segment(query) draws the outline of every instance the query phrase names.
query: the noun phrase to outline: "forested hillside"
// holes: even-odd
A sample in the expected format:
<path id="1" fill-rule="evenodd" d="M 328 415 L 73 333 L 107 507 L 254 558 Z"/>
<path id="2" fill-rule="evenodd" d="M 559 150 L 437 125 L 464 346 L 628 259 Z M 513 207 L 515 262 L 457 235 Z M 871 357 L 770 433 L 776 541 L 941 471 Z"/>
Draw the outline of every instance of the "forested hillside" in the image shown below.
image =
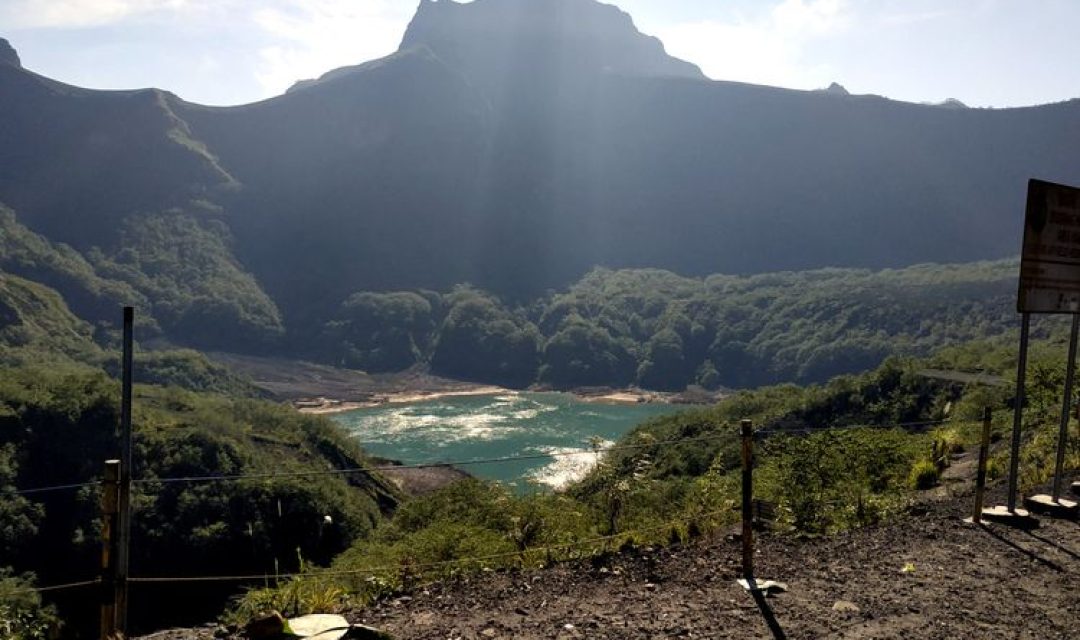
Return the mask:
<path id="1" fill-rule="evenodd" d="M 317 475 L 325 471 L 369 464 L 360 449 L 333 424 L 322 418 L 302 417 L 290 408 L 243 397 L 191 392 L 176 386 L 140 386 L 136 389 L 134 469 L 135 484 L 131 575 L 189 575 L 268 574 L 295 571 L 305 562 L 324 563 L 368 533 L 400 500 L 396 489 L 377 474 Z M 0 367 L 0 608 L 19 602 L 4 592 L 4 572 L 29 573 L 39 586 L 96 579 L 101 551 L 99 493 L 93 481 L 101 478 L 105 459 L 119 457 L 119 386 L 116 380 L 87 366 L 54 364 Z M 133 593 L 132 624 L 138 629 L 214 616 L 236 585 L 143 587 Z M 86 589 L 54 595 L 71 635 L 95 626 L 99 607 Z M 284 477 L 225 482 L 160 483 L 159 478 L 262 474 L 270 472 Z M 26 602 L 27 616 L 36 615 Z"/>
<path id="2" fill-rule="evenodd" d="M 70 341 L 79 334 L 90 351 L 115 339 L 115 311 L 124 304 L 137 306 L 141 340 L 163 337 L 196 347 L 230 351 L 284 352 L 371 372 L 400 371 L 419 364 L 448 377 L 523 387 L 536 383 L 557 388 L 638 385 L 650 389 L 679 390 L 689 385 L 747 387 L 784 381 L 813 382 L 874 367 L 891 354 L 919 355 L 955 342 L 999 335 L 1016 327 L 1013 304 L 1018 266 L 1014 260 L 951 265 L 923 265 L 894 270 L 829 269 L 744 276 L 683 277 L 667 271 L 594 269 L 568 288 L 531 299 L 505 297 L 465 284 L 440 293 L 431 289 L 353 292 L 338 305 L 308 316 L 309 325 L 287 332 L 277 305 L 235 259 L 224 222 L 177 213 L 131 218 L 122 229 L 122 247 L 109 255 L 96 248 L 84 256 L 69 245 L 52 242 L 23 225 L 15 213 L 0 206 L 0 270 L 50 289 L 49 300 L 35 306 L 38 321 L 79 323 L 78 330 L 40 331 L 39 340 Z M 24 327 L 21 340 L 31 340 L 32 329 Z"/>
<path id="3" fill-rule="evenodd" d="M 834 269 L 741 277 L 718 275 L 692 279 L 661 270 L 594 270 L 564 292 L 553 293 L 524 306 L 509 306 L 490 293 L 462 286 L 443 296 L 430 291 L 355 294 L 344 303 L 324 330 L 324 357 L 347 367 L 389 372 L 429 361 L 434 371 L 448 376 L 521 386 L 534 382 L 560 388 L 596 385 L 621 386 L 634 384 L 653 389 L 683 389 L 686 385 L 748 387 L 785 381 L 820 382 L 838 374 L 873 369 L 889 355 L 921 355 L 948 344 L 1006 334 L 1018 324 L 1014 306 L 1017 262 L 1009 260 L 958 265 L 921 265 L 905 269 L 880 271 Z"/>

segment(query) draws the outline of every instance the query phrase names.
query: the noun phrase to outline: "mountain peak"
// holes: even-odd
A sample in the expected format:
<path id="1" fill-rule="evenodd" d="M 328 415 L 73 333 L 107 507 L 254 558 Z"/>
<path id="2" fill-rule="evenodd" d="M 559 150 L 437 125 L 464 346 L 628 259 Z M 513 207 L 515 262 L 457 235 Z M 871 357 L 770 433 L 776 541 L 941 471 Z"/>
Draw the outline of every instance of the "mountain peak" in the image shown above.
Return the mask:
<path id="1" fill-rule="evenodd" d="M 834 95 L 845 96 L 849 96 L 850 92 L 842 85 L 836 82 L 832 82 L 823 92 Z"/>
<path id="2" fill-rule="evenodd" d="M 592 0 L 475 0 L 466 4 L 448 0 L 422 0 L 403 38 L 401 50 L 425 45 L 447 63 L 481 82 L 504 79 L 507 72 L 528 74 L 557 71 L 564 74 L 611 73 L 634 76 L 660 76 L 705 79 L 698 66 L 668 55 L 659 39 L 640 33 L 630 16 L 615 6 Z"/>
<path id="3" fill-rule="evenodd" d="M 16 51 L 5 38 L 0 38 L 0 65 L 8 65 L 21 68 L 21 61 Z"/>

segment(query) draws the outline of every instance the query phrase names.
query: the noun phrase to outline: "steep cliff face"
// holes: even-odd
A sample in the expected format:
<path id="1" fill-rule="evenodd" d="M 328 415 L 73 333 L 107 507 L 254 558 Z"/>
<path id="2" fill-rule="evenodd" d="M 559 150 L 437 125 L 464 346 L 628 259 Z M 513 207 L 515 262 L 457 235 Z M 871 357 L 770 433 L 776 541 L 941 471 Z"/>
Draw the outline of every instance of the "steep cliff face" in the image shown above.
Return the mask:
<path id="1" fill-rule="evenodd" d="M 523 76 L 525 80 L 534 81 L 556 73 L 562 82 L 600 73 L 627 75 L 705 79 L 698 66 L 667 55 L 661 42 L 638 31 L 629 15 L 614 6 L 589 0 L 479 0 L 466 4 L 443 0 L 423 0 L 401 43 L 401 50 L 424 45 L 479 84 L 492 88 L 512 76 Z"/>
<path id="2" fill-rule="evenodd" d="M 21 67 L 21 61 L 16 51 L 6 39 L 0 38 L 0 65 L 7 65 L 17 67 Z"/>
<path id="3" fill-rule="evenodd" d="M 82 248 L 107 245 L 116 233 L 116 228 L 127 215 L 184 206 L 194 199 L 207 198 L 220 189 L 236 187 L 232 178 L 224 171 L 203 143 L 193 138 L 185 123 L 177 118 L 170 106 L 176 97 L 160 90 L 96 91 L 69 86 L 13 65 L 0 65 L 0 201 L 14 208 L 28 225 L 51 238 Z"/>

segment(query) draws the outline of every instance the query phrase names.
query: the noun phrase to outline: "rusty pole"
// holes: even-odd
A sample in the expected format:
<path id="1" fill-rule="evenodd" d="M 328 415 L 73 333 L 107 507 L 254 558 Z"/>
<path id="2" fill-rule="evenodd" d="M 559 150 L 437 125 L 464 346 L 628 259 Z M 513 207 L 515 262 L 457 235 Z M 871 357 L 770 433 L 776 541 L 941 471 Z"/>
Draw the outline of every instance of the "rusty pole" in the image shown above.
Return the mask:
<path id="1" fill-rule="evenodd" d="M 101 506 L 102 511 L 101 602 L 100 640 L 111 640 L 116 636 L 117 630 L 116 606 L 118 599 L 117 564 L 117 542 L 120 466 L 120 460 L 106 460 L 104 478 L 102 485 Z"/>
<path id="2" fill-rule="evenodd" d="M 990 407 L 985 407 L 983 414 L 983 421 L 978 462 L 978 466 L 976 482 L 976 496 L 972 519 L 975 524 L 981 523 L 981 518 L 984 500 L 988 453 L 991 427 L 992 412 Z"/>
<path id="3" fill-rule="evenodd" d="M 753 442 L 752 421 L 747 419 L 741 421 L 742 448 L 741 452 L 742 464 L 742 539 L 743 573 L 747 580 L 753 576 L 753 565 L 752 492 Z"/>

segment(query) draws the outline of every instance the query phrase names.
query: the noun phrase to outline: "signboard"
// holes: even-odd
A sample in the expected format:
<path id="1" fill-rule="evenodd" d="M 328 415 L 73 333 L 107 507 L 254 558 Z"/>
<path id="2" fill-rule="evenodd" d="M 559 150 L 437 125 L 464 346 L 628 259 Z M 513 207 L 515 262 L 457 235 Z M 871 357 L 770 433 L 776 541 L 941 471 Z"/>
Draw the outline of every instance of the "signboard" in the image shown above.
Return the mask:
<path id="1" fill-rule="evenodd" d="M 1029 180 L 1020 272 L 1017 308 L 1020 313 L 1065 314 L 1080 314 L 1080 189 L 1037 180 Z"/>

